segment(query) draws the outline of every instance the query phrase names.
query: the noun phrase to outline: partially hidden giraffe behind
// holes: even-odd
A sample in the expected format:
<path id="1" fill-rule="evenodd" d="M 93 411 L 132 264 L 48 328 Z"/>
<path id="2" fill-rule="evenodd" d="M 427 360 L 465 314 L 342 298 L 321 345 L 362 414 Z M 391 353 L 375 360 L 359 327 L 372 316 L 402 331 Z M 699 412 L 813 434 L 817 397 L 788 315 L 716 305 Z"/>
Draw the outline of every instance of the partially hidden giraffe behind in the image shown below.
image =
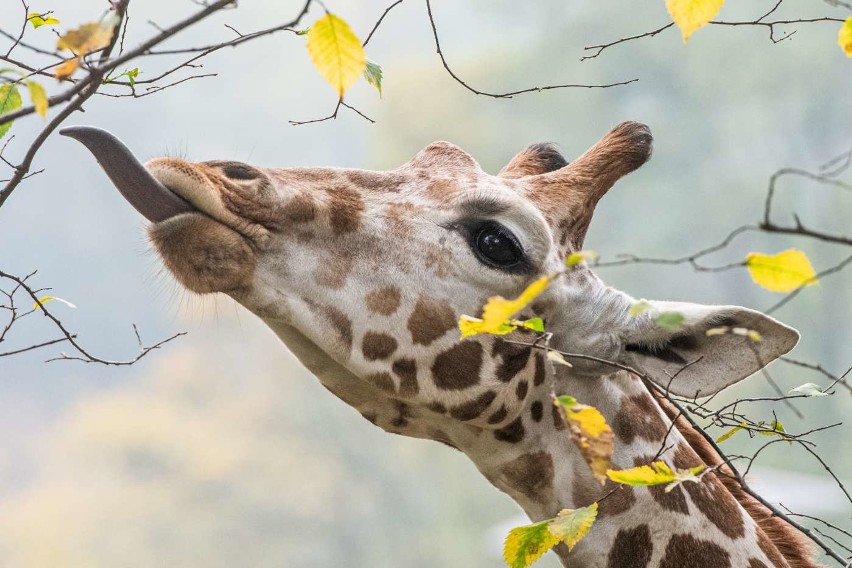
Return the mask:
<path id="1" fill-rule="evenodd" d="M 496 175 L 486 174 L 468 154 L 448 142 L 432 143 L 401 167 L 387 172 L 324 168 L 260 168 L 233 161 L 188 162 L 177 158 L 159 158 L 141 166 L 116 138 L 101 130 L 77 126 L 63 132 L 83 142 L 95 155 L 119 190 L 150 222 L 150 240 L 176 279 L 192 292 L 224 292 L 262 319 L 325 387 L 375 425 L 395 434 L 440 441 L 464 452 L 491 483 L 514 499 L 534 522 L 553 517 L 562 509 L 586 506 L 612 491 L 612 482 L 602 488 L 569 437 L 562 417 L 552 402 L 554 395 L 568 394 L 600 410 L 615 432 L 614 467 L 629 468 L 660 459 L 677 468 L 719 464 L 720 458 L 694 429 L 633 374 L 604 364 L 577 359 L 572 367 L 551 365 L 541 351 L 509 342 L 531 340 L 520 331 L 504 337 L 481 335 L 461 340 L 457 324 L 460 314 L 477 315 L 489 296 L 514 297 L 536 278 L 558 271 L 569 253 L 580 250 L 596 203 L 618 179 L 642 165 L 651 155 L 652 138 L 647 126 L 629 121 L 619 125 L 570 165 L 551 145 L 535 145 L 517 155 Z M 551 347 L 629 365 L 681 396 L 708 396 L 748 376 L 796 345 L 798 333 L 762 313 L 738 307 L 650 301 L 651 310 L 632 318 L 628 312 L 635 299 L 606 285 L 583 264 L 555 281 L 520 317 L 541 317 L 552 335 Z M 554 549 L 565 566 L 627 568 L 719 568 L 816 567 L 807 542 L 724 475 L 707 474 L 701 483 L 686 483 L 667 493 L 660 487 L 622 487 L 600 502 L 598 521 L 570 553 L 562 544 Z M 760 343 L 732 334 L 707 336 L 705 330 L 719 326 L 744 327 L 761 333 Z M 673 331 L 654 325 L 656 315 L 675 310 L 686 316 L 683 326 Z"/>

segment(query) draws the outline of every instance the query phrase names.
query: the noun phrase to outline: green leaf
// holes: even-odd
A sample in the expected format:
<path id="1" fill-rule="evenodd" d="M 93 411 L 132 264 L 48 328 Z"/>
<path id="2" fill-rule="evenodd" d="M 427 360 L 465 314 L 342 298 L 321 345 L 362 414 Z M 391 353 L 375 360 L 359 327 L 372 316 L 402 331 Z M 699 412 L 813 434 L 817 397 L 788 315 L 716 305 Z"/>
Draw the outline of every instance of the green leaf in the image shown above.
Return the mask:
<path id="1" fill-rule="evenodd" d="M 542 277 L 532 282 L 515 300 L 508 300 L 500 296 L 490 297 L 483 308 L 482 319 L 464 315 L 460 316 L 458 324 L 462 338 L 478 334 L 506 335 L 525 323 L 510 319 L 546 289 L 556 274 L 552 275 Z"/>
<path id="2" fill-rule="evenodd" d="M 44 88 L 39 83 L 29 80 L 27 83 L 28 90 L 36 112 L 38 114 L 43 118 L 46 118 L 49 102 Z"/>
<path id="3" fill-rule="evenodd" d="M 9 113 L 21 107 L 22 101 L 20 94 L 16 85 L 12 84 L 7 84 L 0 87 L 0 115 Z M 10 129 L 13 122 L 7 122 L 0 125 L 0 138 L 2 138 Z"/>
<path id="4" fill-rule="evenodd" d="M 575 509 L 564 509 L 558 513 L 557 517 L 551 520 L 548 524 L 549 531 L 561 541 L 567 545 L 570 551 L 581 539 L 587 535 L 595 521 L 599 505 L 595 502 L 588 506 Z"/>
<path id="5" fill-rule="evenodd" d="M 35 29 L 45 25 L 50 26 L 57 25 L 61 23 L 58 19 L 55 18 L 50 15 L 53 12 L 47 12 L 42 14 L 36 13 L 32 13 L 28 14 L 27 19 Z"/>
<path id="6" fill-rule="evenodd" d="M 748 425 L 744 423 L 734 427 L 715 440 L 717 444 L 719 444 L 727 440 L 744 428 Z"/>
<path id="7" fill-rule="evenodd" d="M 550 532 L 548 525 L 550 521 L 546 520 L 530 525 L 515 528 L 511 530 L 504 543 L 504 559 L 509 568 L 526 568 L 538 559 L 546 552 L 559 543 L 559 539 Z"/>
<path id="8" fill-rule="evenodd" d="M 669 330 L 678 330 L 683 325 L 685 318 L 680 312 L 663 312 L 656 318 L 655 322 L 658 327 Z"/>
<path id="9" fill-rule="evenodd" d="M 368 59 L 366 62 L 366 67 L 363 74 L 366 81 L 377 89 L 381 98 L 382 94 L 382 81 L 383 75 L 381 67 L 376 63 Z"/>
<path id="10" fill-rule="evenodd" d="M 328 14 L 316 21 L 307 34 L 307 48 L 312 61 L 319 72 L 335 89 L 341 98 L 362 74 L 366 68 L 367 63 L 366 56 L 360 41 L 345 21 L 333 14 Z"/>
<path id="11" fill-rule="evenodd" d="M 824 392 L 818 384 L 812 383 L 806 383 L 790 390 L 788 394 L 798 394 L 805 395 L 811 397 L 828 396 L 828 393 Z"/>

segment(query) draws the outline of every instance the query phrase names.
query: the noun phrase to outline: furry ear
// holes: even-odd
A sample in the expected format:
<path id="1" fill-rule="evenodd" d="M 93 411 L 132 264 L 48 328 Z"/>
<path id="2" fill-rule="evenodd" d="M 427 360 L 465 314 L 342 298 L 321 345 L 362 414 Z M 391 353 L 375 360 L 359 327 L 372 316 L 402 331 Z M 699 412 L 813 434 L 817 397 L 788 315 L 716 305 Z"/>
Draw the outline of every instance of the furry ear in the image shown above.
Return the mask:
<path id="1" fill-rule="evenodd" d="M 736 306 L 706 306 L 697 304 L 674 302 L 650 302 L 651 309 L 636 318 L 633 328 L 623 335 L 622 362 L 644 373 L 657 384 L 675 394 L 687 397 L 702 397 L 712 395 L 756 372 L 775 359 L 791 350 L 798 343 L 799 335 L 797 331 L 760 312 Z M 683 315 L 683 323 L 675 329 L 666 329 L 655 323 L 661 313 L 672 312 Z"/>

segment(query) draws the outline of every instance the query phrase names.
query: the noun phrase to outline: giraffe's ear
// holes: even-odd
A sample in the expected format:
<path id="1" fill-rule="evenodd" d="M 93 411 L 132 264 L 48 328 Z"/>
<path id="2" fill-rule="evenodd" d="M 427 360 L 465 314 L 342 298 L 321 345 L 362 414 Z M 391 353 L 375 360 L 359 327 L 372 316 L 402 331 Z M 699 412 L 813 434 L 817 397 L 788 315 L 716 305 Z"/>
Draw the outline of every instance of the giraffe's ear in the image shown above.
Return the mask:
<path id="1" fill-rule="evenodd" d="M 567 161 L 556 148 L 553 144 L 545 143 L 541 143 L 532 145 L 515 156 L 499 173 L 500 177 L 511 179 L 520 178 L 525 176 L 542 174 L 558 170 L 567 165 Z"/>
<path id="2" fill-rule="evenodd" d="M 711 395 L 749 376 L 792 349 L 798 341 L 799 335 L 797 331 L 760 312 L 736 306 L 712 306 L 675 302 L 648 302 L 647 311 L 633 319 L 628 332 L 623 335 L 622 362 L 644 373 L 657 384 L 675 394 L 688 397 L 702 397 Z"/>

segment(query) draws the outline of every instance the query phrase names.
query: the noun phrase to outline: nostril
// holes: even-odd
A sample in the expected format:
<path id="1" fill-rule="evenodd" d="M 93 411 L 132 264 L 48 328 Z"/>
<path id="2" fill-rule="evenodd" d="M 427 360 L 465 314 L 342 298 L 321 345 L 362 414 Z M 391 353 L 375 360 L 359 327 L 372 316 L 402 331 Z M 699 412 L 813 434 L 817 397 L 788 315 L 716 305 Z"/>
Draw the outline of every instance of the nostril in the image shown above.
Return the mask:
<path id="1" fill-rule="evenodd" d="M 261 177 L 261 172 L 255 168 L 240 162 L 235 162 L 224 161 L 220 162 L 215 162 L 212 164 L 218 167 L 224 175 L 233 180 L 252 180 Z"/>

